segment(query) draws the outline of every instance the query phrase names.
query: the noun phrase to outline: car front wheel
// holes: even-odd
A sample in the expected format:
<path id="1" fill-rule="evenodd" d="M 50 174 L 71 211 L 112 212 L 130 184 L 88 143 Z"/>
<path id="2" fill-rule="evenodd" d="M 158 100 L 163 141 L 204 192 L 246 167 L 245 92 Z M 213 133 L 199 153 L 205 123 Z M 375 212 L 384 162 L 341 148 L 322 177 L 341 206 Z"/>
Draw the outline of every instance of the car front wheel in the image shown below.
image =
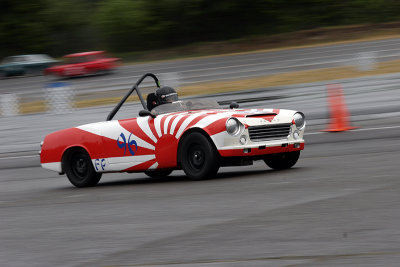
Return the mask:
<path id="1" fill-rule="evenodd" d="M 275 154 L 270 155 L 265 158 L 264 159 L 265 162 L 270 168 L 278 170 L 290 168 L 296 164 L 298 160 L 300 155 L 300 151 L 293 151 L 295 152 L 290 152 Z"/>
<path id="2" fill-rule="evenodd" d="M 219 163 L 219 159 L 217 153 L 212 145 L 207 138 L 207 137 L 202 134 L 197 132 L 193 132 L 186 137 L 183 141 L 180 151 L 182 169 L 183 169 L 187 177 L 193 180 L 200 180 L 213 177 L 217 173 L 220 166 Z"/>
<path id="3" fill-rule="evenodd" d="M 69 156 L 67 159 L 65 172 L 69 180 L 74 186 L 79 187 L 88 187 L 95 186 L 99 181 L 102 175 L 102 174 L 95 171 L 92 163 L 90 157 L 86 151 L 80 150 L 75 150 L 69 154 Z"/>

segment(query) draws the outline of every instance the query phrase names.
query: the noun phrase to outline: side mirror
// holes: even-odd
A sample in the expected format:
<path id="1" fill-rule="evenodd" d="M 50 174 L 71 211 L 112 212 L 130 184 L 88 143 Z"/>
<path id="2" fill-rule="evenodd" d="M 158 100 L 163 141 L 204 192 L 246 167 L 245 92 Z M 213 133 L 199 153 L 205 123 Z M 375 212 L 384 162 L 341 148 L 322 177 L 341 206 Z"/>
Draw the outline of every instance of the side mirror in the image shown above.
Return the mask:
<path id="1" fill-rule="evenodd" d="M 235 102 L 231 102 L 229 107 L 231 108 L 229 109 L 239 108 L 239 104 Z"/>
<path id="2" fill-rule="evenodd" d="M 153 118 L 157 117 L 156 116 L 156 115 L 152 113 L 148 110 L 140 110 L 139 112 L 139 116 L 142 117 L 151 116 Z"/>

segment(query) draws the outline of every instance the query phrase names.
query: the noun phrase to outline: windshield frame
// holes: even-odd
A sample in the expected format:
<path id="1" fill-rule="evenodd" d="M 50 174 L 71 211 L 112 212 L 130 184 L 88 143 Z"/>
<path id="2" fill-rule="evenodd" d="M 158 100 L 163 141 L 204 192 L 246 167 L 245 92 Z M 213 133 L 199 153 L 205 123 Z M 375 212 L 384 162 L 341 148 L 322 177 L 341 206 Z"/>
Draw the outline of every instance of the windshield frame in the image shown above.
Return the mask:
<path id="1" fill-rule="evenodd" d="M 183 99 L 185 100 L 181 100 L 170 103 L 167 103 L 157 106 L 151 110 L 151 113 L 155 115 L 159 115 L 169 113 L 181 112 L 201 110 L 219 109 L 223 109 L 223 107 L 219 105 L 217 101 L 213 99 Z"/>

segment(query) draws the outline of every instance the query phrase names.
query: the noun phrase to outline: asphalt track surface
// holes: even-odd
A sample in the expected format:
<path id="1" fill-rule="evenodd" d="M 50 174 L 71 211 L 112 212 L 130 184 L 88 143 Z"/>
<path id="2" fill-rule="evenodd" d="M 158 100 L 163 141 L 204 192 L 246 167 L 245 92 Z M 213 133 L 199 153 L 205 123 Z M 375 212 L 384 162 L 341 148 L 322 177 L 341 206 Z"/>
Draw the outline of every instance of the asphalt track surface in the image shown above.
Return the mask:
<path id="1" fill-rule="evenodd" d="M 223 168 L 216 178 L 198 182 L 187 181 L 181 171 L 176 171 L 167 179 L 151 179 L 142 174 L 107 174 L 96 188 L 78 189 L 71 186 L 66 178 L 40 168 L 37 163 L 37 157 L 10 159 L 19 165 L 14 167 L 3 158 L 0 171 L 0 211 L 1 215 L 0 232 L 0 266 L 397 266 L 400 259 L 400 213 L 400 185 L 398 167 L 398 159 L 400 128 L 394 126 L 372 127 L 365 122 L 358 131 L 338 133 L 312 132 L 306 136 L 307 145 L 298 163 L 293 169 L 282 171 L 271 171 L 262 161 L 247 167 Z M 399 120 L 387 119 L 389 126 Z"/>
<path id="2" fill-rule="evenodd" d="M 168 179 L 151 179 L 142 174 L 105 174 L 97 187 L 84 189 L 73 188 L 65 177 L 39 167 L 36 151 L 39 143 L 48 132 L 89 122 L 104 120 L 111 107 L 81 109 L 64 115 L 40 114 L 0 118 L 0 266 L 217 266 L 398 266 L 400 261 L 400 183 L 398 152 L 400 148 L 400 111 L 398 105 L 400 98 L 399 74 L 329 82 L 342 84 L 348 106 L 352 115 L 352 124 L 361 127 L 353 131 L 336 133 L 320 132 L 325 128 L 328 119 L 325 83 L 298 85 L 211 96 L 219 101 L 242 100 L 241 107 L 260 107 L 289 108 L 303 111 L 307 115 L 306 146 L 297 165 L 290 170 L 272 171 L 262 162 L 255 162 L 254 166 L 221 168 L 217 178 L 196 182 L 188 181 L 181 171 L 174 171 Z M 120 116 L 136 115 L 140 108 L 139 104 L 128 104 Z"/>

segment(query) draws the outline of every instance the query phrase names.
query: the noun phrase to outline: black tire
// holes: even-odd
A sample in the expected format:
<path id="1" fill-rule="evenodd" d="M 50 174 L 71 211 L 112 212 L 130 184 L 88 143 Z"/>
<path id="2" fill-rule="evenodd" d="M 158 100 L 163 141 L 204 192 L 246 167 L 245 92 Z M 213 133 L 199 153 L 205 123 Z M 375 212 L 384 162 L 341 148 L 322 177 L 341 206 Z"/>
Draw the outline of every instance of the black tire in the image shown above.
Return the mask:
<path id="1" fill-rule="evenodd" d="M 154 178 L 162 178 L 166 177 L 171 174 L 173 170 L 167 169 L 163 169 L 165 170 L 150 170 L 143 172 L 148 176 Z"/>
<path id="2" fill-rule="evenodd" d="M 89 187 L 97 185 L 103 173 L 97 173 L 94 168 L 90 157 L 86 151 L 82 150 L 75 150 L 70 152 L 67 159 L 65 166 L 65 171 L 68 178 L 71 183 L 75 186 L 80 188 L 83 187 Z"/>
<path id="3" fill-rule="evenodd" d="M 300 151 L 296 151 L 292 152 L 289 152 L 276 154 L 270 155 L 264 159 L 265 162 L 270 168 L 278 170 L 287 169 L 292 167 L 296 164 L 298 160 L 300 155 Z"/>
<path id="4" fill-rule="evenodd" d="M 186 136 L 182 142 L 180 150 L 181 165 L 187 177 L 193 180 L 200 180 L 214 177 L 218 171 L 220 166 L 219 162 L 219 158 L 217 152 L 213 146 L 209 141 L 206 136 L 202 134 L 197 132 L 193 132 Z"/>

